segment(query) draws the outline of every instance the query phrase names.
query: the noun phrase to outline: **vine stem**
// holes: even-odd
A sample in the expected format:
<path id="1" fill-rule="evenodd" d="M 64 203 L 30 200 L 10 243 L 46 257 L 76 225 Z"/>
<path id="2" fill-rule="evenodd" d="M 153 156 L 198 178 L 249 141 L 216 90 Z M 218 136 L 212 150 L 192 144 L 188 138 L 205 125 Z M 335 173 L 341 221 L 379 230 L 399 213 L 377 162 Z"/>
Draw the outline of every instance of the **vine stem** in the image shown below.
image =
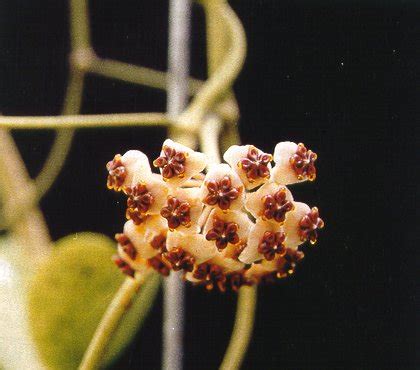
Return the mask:
<path id="1" fill-rule="evenodd" d="M 241 287 L 238 293 L 237 311 L 235 317 L 235 322 L 229 345 L 223 359 L 220 370 L 236 370 L 240 368 L 248 348 L 252 334 L 257 301 L 257 290 L 256 286 L 250 287 Z M 202 0 L 202 4 L 204 8 L 206 16 L 207 40 L 209 74 L 214 73 L 223 61 L 227 50 L 229 50 L 230 44 L 236 42 L 236 38 L 225 36 L 223 24 L 223 19 L 218 14 L 220 6 L 228 6 L 224 0 Z M 237 123 L 232 121 L 226 128 L 220 139 L 220 129 L 218 120 L 207 120 L 206 125 L 210 126 L 201 130 L 201 143 L 203 150 L 217 163 L 221 162 L 220 155 L 220 146 L 224 151 L 231 145 L 238 144 L 240 140 Z M 230 24 L 235 30 L 233 34 L 237 33 L 242 39 L 241 44 L 246 45 L 245 35 L 240 22 L 236 19 L 231 19 Z M 233 12 L 228 13 L 229 17 L 236 17 Z M 232 91 L 230 93 L 232 99 L 234 99 Z M 206 133 L 212 133 L 207 137 Z"/>
<path id="2" fill-rule="evenodd" d="M 190 54 L 191 0 L 169 0 L 169 7 L 168 71 L 167 88 L 167 109 L 169 117 L 174 118 L 181 114 L 188 102 L 189 95 L 188 90 Z M 181 370 L 183 359 L 183 344 L 185 312 L 185 288 L 184 283 L 180 278 L 180 273 L 172 273 L 164 280 L 163 315 L 163 341 L 162 370 Z M 169 136 L 174 140 L 193 148 L 196 144 L 196 135 L 192 135 L 186 130 L 178 130 L 173 126 L 169 132 Z"/>
<path id="3" fill-rule="evenodd" d="M 0 116 L 0 128 L 21 129 L 55 129 L 59 128 L 64 129 L 87 128 L 110 127 L 139 126 L 168 126 L 171 122 L 165 113 L 116 113 L 114 114 L 100 114 L 78 115 L 50 116 L 27 116 L 23 117 L 15 116 Z"/>
<path id="4" fill-rule="evenodd" d="M 197 93 L 194 97 L 188 108 L 179 118 L 179 126 L 182 127 L 188 126 L 197 122 L 201 122 L 204 118 L 214 107 L 228 92 L 242 68 L 246 54 L 246 39 L 243 27 L 236 15 L 226 1 L 214 1 L 213 9 L 214 11 L 213 16 L 219 17 L 223 22 L 226 28 L 227 33 L 231 42 L 229 50 L 224 56 L 223 60 L 201 89 Z M 208 0 L 201 2 L 205 5 Z"/>
<path id="5" fill-rule="evenodd" d="M 148 273 L 137 273 L 134 279 L 128 276 L 117 292 L 104 314 L 85 353 L 79 368 L 79 370 L 89 370 L 98 369 L 108 344 L 120 321 L 124 314 L 128 310 L 133 298 L 136 294 L 141 286 L 144 282 Z"/>
<path id="6" fill-rule="evenodd" d="M 230 342 L 219 370 L 237 370 L 239 369 L 247 351 L 252 334 L 257 300 L 257 290 L 256 286 L 249 287 L 244 286 L 239 289 L 238 296 L 237 308 L 234 327 L 231 337 Z M 200 131 L 200 144 L 203 151 L 209 159 L 209 167 L 221 162 L 219 147 L 219 138 L 221 127 L 221 123 L 217 116 L 209 115 L 202 127 Z"/>
<path id="7" fill-rule="evenodd" d="M 240 288 L 238 295 L 238 301 L 234 327 L 230 342 L 219 370 L 238 370 L 242 363 L 251 339 L 254 323 L 257 298 L 257 287 L 255 286 L 250 287 L 244 286 Z"/>
<path id="8" fill-rule="evenodd" d="M 76 114 L 80 111 L 82 103 L 85 72 L 83 68 L 79 68 L 84 61 L 89 60 L 91 47 L 91 42 L 88 5 L 87 0 L 70 0 L 70 35 L 71 51 L 69 59 L 69 80 L 62 110 L 62 115 Z M 37 201 L 39 201 L 52 185 L 63 167 L 71 147 L 75 134 L 74 129 L 62 128 L 56 131 L 56 136 L 53 145 L 45 162 L 40 172 L 35 180 L 35 184 L 37 191 Z M 78 65 L 77 60 L 81 61 Z"/>
<path id="9" fill-rule="evenodd" d="M 25 211 L 18 223 L 15 223 L 11 229 L 12 233 L 16 238 L 18 245 L 22 246 L 21 253 L 31 261 L 31 266 L 36 267 L 42 259 L 46 257 L 50 249 L 50 238 L 47 226 L 41 212 L 37 206 L 27 207 L 27 199 L 31 197 L 34 190 L 33 184 L 27 172 L 23 161 L 12 137 L 10 133 L 4 129 L 0 129 L 0 196 L 5 204 L 4 209 L 6 218 L 15 207 L 22 207 Z"/>

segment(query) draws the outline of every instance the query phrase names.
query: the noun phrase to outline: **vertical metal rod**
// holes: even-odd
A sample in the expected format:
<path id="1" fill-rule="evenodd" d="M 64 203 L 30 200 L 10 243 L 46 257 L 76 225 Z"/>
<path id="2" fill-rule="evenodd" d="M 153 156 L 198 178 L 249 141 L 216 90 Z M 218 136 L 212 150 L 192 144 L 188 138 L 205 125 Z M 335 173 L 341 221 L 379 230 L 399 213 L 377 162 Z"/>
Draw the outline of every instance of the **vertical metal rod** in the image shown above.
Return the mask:
<path id="1" fill-rule="evenodd" d="M 190 52 L 189 54 L 190 39 L 191 0 L 170 0 L 169 5 L 169 38 L 168 61 L 168 81 L 167 112 L 170 117 L 175 117 L 183 111 L 188 101 L 188 85 Z M 184 284 L 178 273 L 173 273 L 164 281 L 164 301 L 163 324 L 163 349 L 162 370 L 182 370 L 183 352 L 184 302 Z"/>

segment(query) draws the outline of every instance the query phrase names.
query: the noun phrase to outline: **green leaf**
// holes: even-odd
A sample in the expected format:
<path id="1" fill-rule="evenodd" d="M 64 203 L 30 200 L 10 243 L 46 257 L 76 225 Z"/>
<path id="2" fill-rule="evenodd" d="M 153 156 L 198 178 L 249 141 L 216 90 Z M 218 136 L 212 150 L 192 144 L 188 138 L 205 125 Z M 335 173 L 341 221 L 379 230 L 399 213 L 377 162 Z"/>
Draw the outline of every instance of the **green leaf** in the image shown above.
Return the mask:
<path id="1" fill-rule="evenodd" d="M 64 370 L 77 368 L 102 316 L 125 277 L 110 260 L 115 251 L 115 242 L 104 235 L 86 232 L 68 236 L 58 241 L 52 254 L 35 275 L 31 283 L 28 297 L 30 325 L 36 344 L 45 363 L 49 368 Z M 131 308 L 122 321 L 118 331 L 113 337 L 103 362 L 104 366 L 110 364 L 130 342 L 146 316 L 158 291 L 160 278 L 154 273 L 142 287 Z"/>

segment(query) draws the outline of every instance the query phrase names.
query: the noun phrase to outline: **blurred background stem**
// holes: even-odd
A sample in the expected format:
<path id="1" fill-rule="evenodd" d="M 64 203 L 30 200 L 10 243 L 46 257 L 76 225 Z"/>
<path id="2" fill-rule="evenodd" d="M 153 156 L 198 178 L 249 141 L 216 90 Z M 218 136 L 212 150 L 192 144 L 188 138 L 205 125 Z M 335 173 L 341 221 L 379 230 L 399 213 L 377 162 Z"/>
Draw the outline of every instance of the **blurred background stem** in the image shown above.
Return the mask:
<path id="1" fill-rule="evenodd" d="M 5 129 L 0 129 L 0 197 L 3 202 L 3 213 L 5 217 L 15 211 L 15 209 L 23 210 L 19 222 L 15 222 L 10 230 L 12 236 L 21 248 L 22 257 L 26 257 L 27 261 L 31 261 L 31 266 L 36 267 L 46 256 L 50 249 L 50 238 L 47 226 L 40 210 L 35 205 L 27 207 L 28 199 L 33 198 L 34 189 L 34 185 L 27 172 L 23 161 L 20 155 L 16 145 L 10 133 Z"/>
<path id="2" fill-rule="evenodd" d="M 70 30 L 71 50 L 69 60 L 69 74 L 66 93 L 62 110 L 63 115 L 75 114 L 79 113 L 82 103 L 85 71 L 84 64 L 88 65 L 91 52 L 91 43 L 89 17 L 87 0 L 70 0 Z M 38 197 L 41 198 L 48 190 L 52 185 L 63 167 L 71 147 L 75 132 L 73 129 L 60 129 L 56 131 L 56 136 L 55 140 L 43 167 L 35 181 Z"/>
<path id="3" fill-rule="evenodd" d="M 191 0 L 170 0 L 169 5 L 168 74 L 167 85 L 167 110 L 169 118 L 175 118 L 182 113 L 188 103 L 189 89 L 190 39 L 191 15 Z M 185 308 L 185 285 L 181 278 L 181 273 L 172 272 L 164 281 L 163 314 L 163 339 L 162 370 L 181 370 L 184 355 L 183 351 Z M 176 141 L 193 148 L 197 145 L 196 135 L 192 135 L 189 131 L 170 128 L 169 137 Z"/>

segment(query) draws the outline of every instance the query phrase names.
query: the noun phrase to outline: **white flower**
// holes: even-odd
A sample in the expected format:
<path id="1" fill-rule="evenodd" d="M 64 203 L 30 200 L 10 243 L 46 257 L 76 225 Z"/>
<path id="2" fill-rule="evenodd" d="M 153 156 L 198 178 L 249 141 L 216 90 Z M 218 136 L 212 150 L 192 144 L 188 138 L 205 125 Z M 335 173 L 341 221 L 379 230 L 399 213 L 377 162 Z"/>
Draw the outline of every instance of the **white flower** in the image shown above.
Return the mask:
<path id="1" fill-rule="evenodd" d="M 316 153 L 312 152 L 311 150 L 307 150 L 303 143 L 298 144 L 291 142 L 281 142 L 276 145 L 274 153 L 274 158 L 275 166 L 272 171 L 273 180 L 278 183 L 286 185 L 308 180 L 313 181 L 316 177 L 316 169 L 314 163 L 316 161 L 317 157 Z"/>
<path id="2" fill-rule="evenodd" d="M 272 155 L 263 152 L 257 148 L 251 145 L 237 146 L 239 145 L 233 145 L 224 153 L 223 158 L 239 176 L 245 187 L 248 190 L 252 189 L 266 182 L 270 177 Z"/>
<path id="3" fill-rule="evenodd" d="M 200 227 L 198 221 L 203 209 L 203 205 L 199 198 L 199 194 L 200 190 L 197 188 L 177 188 L 169 195 L 164 206 L 160 211 L 161 216 L 167 220 L 168 228 L 172 231 L 174 230 L 186 233 L 199 233 Z"/>
<path id="4" fill-rule="evenodd" d="M 213 207 L 217 207 L 224 211 L 231 210 L 241 209 L 243 205 L 244 193 L 244 186 L 236 173 L 226 164 L 219 164 L 212 167 L 208 172 L 201 187 L 201 199 L 204 204 Z"/>
<path id="5" fill-rule="evenodd" d="M 107 184 L 108 188 L 118 191 L 122 190 L 126 186 L 132 186 L 133 180 L 137 173 L 151 174 L 151 168 L 147 156 L 140 151 L 134 150 L 130 150 L 122 156 L 119 154 L 115 155 L 114 159 L 107 163 L 106 167 L 108 171 L 108 177 Z"/>
<path id="6" fill-rule="evenodd" d="M 166 184 L 161 179 L 160 175 L 150 173 L 150 174 L 139 173 L 134 176 L 132 186 L 125 187 L 124 190 L 128 197 L 127 202 L 127 216 L 138 223 L 137 218 L 143 219 L 145 215 L 155 215 L 159 214 L 161 209 L 165 203 L 169 190 Z"/>
<path id="7" fill-rule="evenodd" d="M 197 152 L 181 144 L 174 142 L 168 138 L 164 143 L 159 157 L 153 162 L 154 166 L 159 168 L 163 179 L 173 186 L 180 186 L 195 175 L 202 171 L 206 167 L 207 159 L 203 153 Z"/>
<path id="8" fill-rule="evenodd" d="M 224 212 L 218 209 L 213 209 L 209 216 L 207 221 L 204 227 L 203 232 L 207 240 L 213 241 L 219 250 L 224 249 L 230 245 L 244 245 L 246 242 L 250 228 L 251 228 L 252 224 L 248 217 L 245 213 L 232 211 L 228 212 Z"/>
<path id="9" fill-rule="evenodd" d="M 239 260 L 247 264 L 264 259 L 273 259 L 277 255 L 281 255 L 285 253 L 285 247 L 284 243 L 285 235 L 282 227 L 273 223 L 267 222 L 260 219 L 253 226 L 249 233 L 248 241 L 247 245 L 239 256 Z"/>
<path id="10" fill-rule="evenodd" d="M 319 213 L 317 207 L 310 208 L 307 204 L 299 202 L 294 202 L 294 211 L 290 213 L 284 225 L 284 229 L 287 236 L 286 239 L 286 244 L 288 248 L 295 249 L 306 241 L 308 240 L 313 244 L 317 241 L 317 230 L 324 228 L 324 221 L 319 217 Z"/>
<path id="11" fill-rule="evenodd" d="M 216 255 L 217 251 L 215 244 L 211 242 L 206 240 L 202 234 L 186 234 L 178 232 L 171 232 L 167 234 L 166 246 L 168 253 L 164 256 L 169 260 L 171 259 L 167 257 L 173 252 L 176 252 L 181 250 L 187 253 L 194 259 L 194 263 L 200 264 L 209 260 Z"/>
<path id="12" fill-rule="evenodd" d="M 165 222 L 160 216 L 149 216 L 146 221 L 136 226 L 132 220 L 127 221 L 124 226 L 124 231 L 123 233 L 128 239 L 135 249 L 136 255 L 143 258 L 148 259 L 158 255 L 161 251 L 154 246 L 154 240 L 157 236 L 159 238 L 166 235 L 167 229 Z"/>
<path id="13" fill-rule="evenodd" d="M 223 292 L 229 286 L 236 291 L 242 286 L 283 277 L 290 275 L 304 255 L 298 248 L 304 241 L 316 242 L 317 230 L 325 226 L 316 207 L 310 209 L 305 203 L 295 202 L 286 184 L 314 179 L 316 172 L 314 165 L 316 154 L 306 149 L 303 145 L 286 142 L 277 144 L 274 155 L 275 167 L 271 169 L 271 156 L 251 145 L 233 146 L 224 153 L 224 158 L 229 164 L 218 164 L 211 167 L 205 176 L 201 173 L 206 165 L 206 156 L 174 141 L 166 140 L 159 157 L 153 162 L 162 174 L 153 174 L 146 156 L 141 151 L 130 151 L 108 163 L 108 187 L 118 191 L 123 190 L 127 197 L 127 219 L 123 234 L 116 234 L 119 255 L 114 261 L 122 271 L 130 276 L 152 268 L 164 276 L 169 275 L 170 270 L 182 270 L 186 279 L 196 284 L 202 284 L 208 289 L 216 287 Z"/>
<path id="14" fill-rule="evenodd" d="M 285 186 L 274 183 L 267 183 L 255 192 L 247 194 L 246 204 L 246 209 L 256 218 L 261 218 L 270 222 L 281 224 L 283 224 L 288 215 L 293 208 L 293 198 L 291 193 Z"/>

